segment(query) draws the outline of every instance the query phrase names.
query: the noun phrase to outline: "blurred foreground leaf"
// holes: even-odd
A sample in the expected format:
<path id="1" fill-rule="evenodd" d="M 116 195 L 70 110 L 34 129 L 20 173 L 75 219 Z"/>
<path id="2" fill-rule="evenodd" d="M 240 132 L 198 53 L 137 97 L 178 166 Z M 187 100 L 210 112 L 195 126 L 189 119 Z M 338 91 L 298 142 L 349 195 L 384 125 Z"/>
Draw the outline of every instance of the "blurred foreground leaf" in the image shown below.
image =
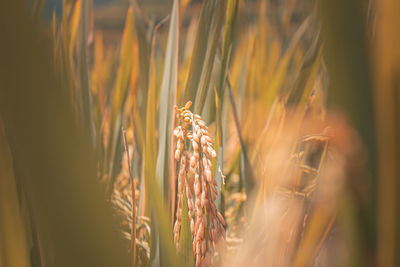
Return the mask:
<path id="1" fill-rule="evenodd" d="M 40 31 L 32 21 L 24 1 L 17 0 L 13 1 L 0 2 L 0 34 L 3 40 L 0 44 L 0 56 L 2 63 L 0 70 L 0 108 L 6 133 L 9 138 L 14 161 L 18 167 L 18 173 L 34 215 L 34 220 L 42 246 L 43 265 L 50 266 L 127 266 L 128 258 L 113 221 L 111 208 L 104 198 L 104 194 L 99 185 L 96 173 L 96 163 L 91 147 L 91 141 L 75 120 L 68 92 L 59 86 L 54 77 L 50 49 Z M 24 250 L 21 246 L 21 256 Z"/>
<path id="2" fill-rule="evenodd" d="M 0 199 L 0 252 L 0 267 L 15 266 L 21 267 L 30 266 L 29 247 L 27 234 L 24 228 L 25 223 L 21 214 L 17 185 L 14 173 L 11 151 L 7 142 L 2 121 L 0 116 Z"/>

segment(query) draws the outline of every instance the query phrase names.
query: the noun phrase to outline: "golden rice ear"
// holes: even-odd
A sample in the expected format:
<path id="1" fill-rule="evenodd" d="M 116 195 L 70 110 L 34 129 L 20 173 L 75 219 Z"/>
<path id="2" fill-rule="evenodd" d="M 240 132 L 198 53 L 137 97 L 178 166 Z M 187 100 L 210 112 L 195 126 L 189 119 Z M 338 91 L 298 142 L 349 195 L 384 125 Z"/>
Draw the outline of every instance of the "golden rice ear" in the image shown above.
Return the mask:
<path id="1" fill-rule="evenodd" d="M 200 116 L 192 113 L 189 109 L 192 103 L 190 100 L 183 108 L 177 109 L 180 111 L 179 122 L 181 125 L 175 129 L 174 134 L 178 133 L 185 133 L 181 135 L 178 134 L 176 149 L 176 160 L 181 159 L 178 177 L 177 209 L 175 226 L 174 230 L 175 242 L 179 250 L 179 243 L 181 227 L 183 227 L 182 218 L 187 215 L 182 214 L 183 201 L 187 201 L 190 226 L 190 231 L 192 242 L 193 252 L 196 258 L 196 266 L 203 266 L 205 263 L 206 256 L 213 257 L 220 243 L 225 243 L 225 222 L 223 216 L 217 209 L 215 202 L 218 191 L 213 173 L 213 168 L 211 159 L 216 157 L 216 153 L 213 147 L 212 139 L 208 135 L 207 126 Z M 184 145 L 186 140 L 189 140 L 188 147 Z M 186 198 L 183 196 L 186 188 Z M 193 192 L 190 188 L 194 188 Z M 208 260 L 212 262 L 212 258 Z"/>
<path id="2" fill-rule="evenodd" d="M 189 101 L 185 104 L 184 109 L 187 110 L 191 107 L 192 103 L 192 101 Z"/>

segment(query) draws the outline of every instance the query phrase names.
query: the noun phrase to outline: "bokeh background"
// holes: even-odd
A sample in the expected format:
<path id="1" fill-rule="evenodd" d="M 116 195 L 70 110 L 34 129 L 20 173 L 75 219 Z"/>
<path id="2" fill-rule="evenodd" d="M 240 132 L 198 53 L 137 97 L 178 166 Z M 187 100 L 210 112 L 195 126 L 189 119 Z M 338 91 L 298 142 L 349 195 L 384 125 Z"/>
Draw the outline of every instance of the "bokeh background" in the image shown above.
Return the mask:
<path id="1" fill-rule="evenodd" d="M 14 0 L 0 2 L 0 266 L 191 266 L 195 265 L 236 266 L 400 266 L 400 233 L 400 95 L 400 3 L 395 0 L 283 0 L 170 0 L 92 0 Z M 186 125 L 176 115 L 176 106 L 183 108 L 188 101 L 193 102 L 189 109 L 204 120 L 217 157 L 210 160 L 217 193 L 214 203 L 225 223 L 221 243 L 211 240 L 213 213 L 207 210 L 207 257 L 199 257 L 193 226 L 189 223 L 195 217 L 183 203 L 195 202 L 195 197 L 184 197 L 179 190 L 179 158 L 174 159 L 177 140 L 173 134 L 175 128 Z M 185 141 L 185 155 L 193 156 L 192 142 Z M 187 183 L 193 185 L 193 171 L 187 170 Z M 174 231 L 177 221 L 183 226 Z"/>

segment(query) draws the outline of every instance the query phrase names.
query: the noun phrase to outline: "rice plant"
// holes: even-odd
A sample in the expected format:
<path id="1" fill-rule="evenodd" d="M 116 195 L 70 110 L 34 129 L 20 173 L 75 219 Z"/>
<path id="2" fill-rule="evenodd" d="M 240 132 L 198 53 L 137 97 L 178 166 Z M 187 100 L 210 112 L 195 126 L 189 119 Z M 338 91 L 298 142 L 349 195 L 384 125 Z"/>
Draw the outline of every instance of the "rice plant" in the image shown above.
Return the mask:
<path id="1" fill-rule="evenodd" d="M 0 3 L 0 149 L 0 266 L 379 266 L 398 266 L 400 237 L 398 183 L 400 158 L 399 95 L 399 4 L 392 0 L 373 1 L 347 0 L 328 1 L 214 0 L 130 1 L 100 5 L 92 0 L 60 0 L 62 9 L 49 11 L 46 1 L 13 0 Z"/>

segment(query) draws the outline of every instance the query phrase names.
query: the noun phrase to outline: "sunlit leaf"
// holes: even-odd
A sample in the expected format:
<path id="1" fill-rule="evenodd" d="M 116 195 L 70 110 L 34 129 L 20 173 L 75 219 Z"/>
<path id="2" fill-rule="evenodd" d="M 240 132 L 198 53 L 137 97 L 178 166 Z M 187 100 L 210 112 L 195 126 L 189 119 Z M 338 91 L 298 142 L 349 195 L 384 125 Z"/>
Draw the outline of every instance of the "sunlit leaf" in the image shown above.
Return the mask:
<path id="1" fill-rule="evenodd" d="M 173 4 L 168 37 L 165 59 L 163 77 L 160 90 L 158 117 L 158 153 L 156 171 L 157 179 L 163 191 L 164 198 L 168 193 L 169 185 L 168 181 L 169 175 L 170 153 L 173 122 L 174 122 L 174 111 L 173 107 L 175 103 L 176 96 L 177 80 L 179 33 L 179 10 L 178 1 L 175 0 Z"/>

